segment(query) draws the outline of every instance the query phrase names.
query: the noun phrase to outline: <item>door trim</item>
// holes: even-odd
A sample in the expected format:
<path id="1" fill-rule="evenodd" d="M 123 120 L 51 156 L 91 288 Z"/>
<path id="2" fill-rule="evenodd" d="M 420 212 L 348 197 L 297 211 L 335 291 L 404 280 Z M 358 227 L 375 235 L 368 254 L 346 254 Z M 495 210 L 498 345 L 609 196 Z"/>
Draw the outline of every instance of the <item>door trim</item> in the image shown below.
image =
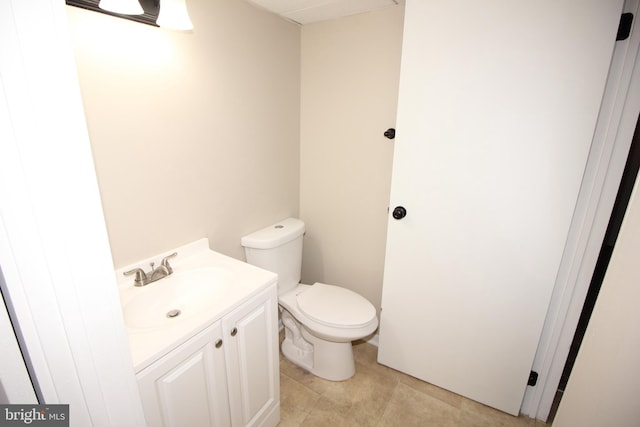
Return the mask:
<path id="1" fill-rule="evenodd" d="M 58 0 L 9 0 L 0 2 L 0 127 L 0 261 L 3 278 L 3 297 L 12 308 L 12 320 L 21 333 L 21 350 L 26 354 L 44 404 L 69 404 L 72 409 L 73 425 L 127 425 L 146 426 L 131 361 L 100 199 L 67 24 L 65 4 Z"/>
<path id="2" fill-rule="evenodd" d="M 640 32 L 633 30 L 629 39 L 617 42 L 588 161 L 553 293 L 532 369 L 540 374 L 536 387 L 527 387 L 520 412 L 536 419 L 547 420 L 569 351 L 604 236 L 626 160 L 640 110 Z M 640 8 L 640 0 L 626 0 L 623 12 L 633 12 L 637 21 Z"/>

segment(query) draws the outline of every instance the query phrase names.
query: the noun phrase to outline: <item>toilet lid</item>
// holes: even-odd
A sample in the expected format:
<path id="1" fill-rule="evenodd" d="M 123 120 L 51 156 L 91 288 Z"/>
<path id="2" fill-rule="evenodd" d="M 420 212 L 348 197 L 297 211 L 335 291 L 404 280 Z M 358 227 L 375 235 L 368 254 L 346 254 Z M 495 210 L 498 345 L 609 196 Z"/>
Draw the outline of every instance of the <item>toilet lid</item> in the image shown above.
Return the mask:
<path id="1" fill-rule="evenodd" d="M 360 295 L 350 290 L 341 287 L 329 285 L 321 283 L 316 283 L 303 292 L 297 295 L 297 301 L 299 309 L 307 316 L 318 322 L 329 326 L 346 327 L 360 327 L 365 325 L 370 322 L 376 316 L 376 310 L 370 302 Z"/>

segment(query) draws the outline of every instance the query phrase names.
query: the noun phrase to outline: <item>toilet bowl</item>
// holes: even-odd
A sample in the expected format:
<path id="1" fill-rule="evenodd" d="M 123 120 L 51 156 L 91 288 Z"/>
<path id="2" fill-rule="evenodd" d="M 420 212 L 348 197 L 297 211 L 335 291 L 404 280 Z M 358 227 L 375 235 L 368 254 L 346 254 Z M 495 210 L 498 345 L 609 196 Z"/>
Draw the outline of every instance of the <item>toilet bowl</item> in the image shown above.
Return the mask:
<path id="1" fill-rule="evenodd" d="M 358 294 L 347 289 L 316 282 L 313 286 L 302 284 L 279 297 L 282 323 L 285 328 L 285 338 L 282 344 L 283 355 L 295 364 L 322 378 L 334 381 L 346 380 L 355 374 L 355 363 L 353 358 L 352 341 L 367 337 L 375 331 L 378 325 L 376 310 L 370 302 Z"/>
<path id="2" fill-rule="evenodd" d="M 353 291 L 337 286 L 320 283 L 316 283 L 312 285 L 300 284 L 302 255 L 302 242 L 305 229 L 303 221 L 295 218 L 289 218 L 243 237 L 241 241 L 247 258 L 247 262 L 278 274 L 278 290 L 281 318 L 285 331 L 285 338 L 282 344 L 282 353 L 290 361 L 315 375 L 329 380 L 338 381 L 346 380 L 355 374 L 355 363 L 353 357 L 352 342 L 369 336 L 376 330 L 378 323 L 375 307 L 366 299 Z"/>

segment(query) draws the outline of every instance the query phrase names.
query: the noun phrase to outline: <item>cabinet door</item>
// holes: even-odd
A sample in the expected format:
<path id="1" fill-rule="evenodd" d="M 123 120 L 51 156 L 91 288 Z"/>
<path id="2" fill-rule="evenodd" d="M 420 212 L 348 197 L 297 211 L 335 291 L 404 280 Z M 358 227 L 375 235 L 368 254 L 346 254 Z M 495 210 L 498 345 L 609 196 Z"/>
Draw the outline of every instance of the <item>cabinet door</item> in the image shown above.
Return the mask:
<path id="1" fill-rule="evenodd" d="M 279 386 L 277 312 L 277 292 L 275 286 L 260 294 L 222 320 L 225 340 L 225 353 L 227 362 L 229 382 L 229 396 L 233 426 L 276 426 L 279 420 Z"/>
<path id="2" fill-rule="evenodd" d="M 139 373 L 137 377 L 148 427 L 199 427 L 230 426 L 230 420 L 221 324 L 217 322 Z"/>

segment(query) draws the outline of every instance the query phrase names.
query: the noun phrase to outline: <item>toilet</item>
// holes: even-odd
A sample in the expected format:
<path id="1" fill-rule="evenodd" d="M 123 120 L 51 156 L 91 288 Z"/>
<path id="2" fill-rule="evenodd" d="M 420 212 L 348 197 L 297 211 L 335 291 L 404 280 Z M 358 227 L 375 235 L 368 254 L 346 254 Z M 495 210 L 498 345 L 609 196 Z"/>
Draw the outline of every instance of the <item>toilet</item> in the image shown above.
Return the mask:
<path id="1" fill-rule="evenodd" d="M 353 356 L 352 341 L 359 340 L 372 334 L 378 326 L 376 310 L 372 304 L 359 294 L 342 287 L 322 283 L 300 284 L 304 228 L 304 222 L 295 218 L 289 218 L 243 237 L 240 242 L 244 248 L 248 263 L 278 274 L 278 296 L 282 323 L 285 329 L 285 338 L 281 347 L 283 355 L 290 361 L 317 376 L 328 380 L 337 381 L 345 380 L 355 375 L 355 364 Z"/>

